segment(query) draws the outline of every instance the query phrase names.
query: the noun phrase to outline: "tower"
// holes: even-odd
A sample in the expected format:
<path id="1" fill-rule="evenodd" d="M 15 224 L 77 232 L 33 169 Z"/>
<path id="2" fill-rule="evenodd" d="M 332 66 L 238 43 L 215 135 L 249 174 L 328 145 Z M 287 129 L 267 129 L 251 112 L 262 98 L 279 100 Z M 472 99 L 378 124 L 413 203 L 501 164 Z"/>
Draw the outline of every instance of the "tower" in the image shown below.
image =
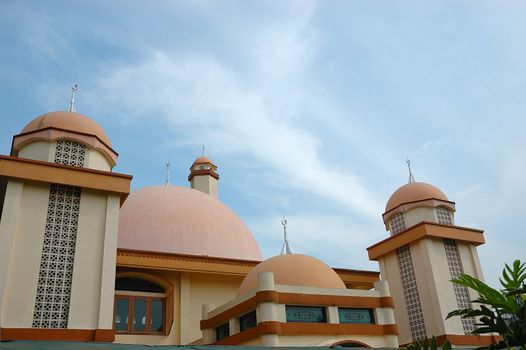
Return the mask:
<path id="1" fill-rule="evenodd" d="M 118 157 L 103 129 L 88 117 L 74 112 L 70 106 L 70 112 L 50 112 L 34 119 L 19 134 L 14 136 L 10 156 L 0 156 L 0 340 L 46 340 L 113 341 L 113 307 L 119 208 L 129 193 L 131 176 L 111 172 Z"/>
<path id="2" fill-rule="evenodd" d="M 190 169 L 190 174 L 187 180 L 191 182 L 191 188 L 195 189 L 210 195 L 218 199 L 218 182 L 219 176 L 216 171 L 217 167 L 211 160 L 203 156 L 196 159 L 192 165 Z"/>
<path id="3" fill-rule="evenodd" d="M 368 248 L 369 259 L 379 261 L 381 278 L 389 283 L 395 306 L 395 318 L 399 328 L 399 344 L 405 344 L 434 336 L 442 343 L 446 338 L 455 346 L 491 344 L 493 337 L 474 336 L 470 334 L 474 327 L 475 320 L 455 318 L 445 320 L 448 313 L 454 309 L 470 307 L 470 300 L 476 299 L 477 295 L 463 286 L 449 282 L 463 272 L 482 280 L 482 273 L 476 247 L 484 243 L 483 230 L 456 226 L 454 221 L 455 203 L 449 200 L 444 193 L 437 188 L 427 183 L 417 182 L 410 175 L 410 182 L 394 192 L 387 203 L 383 218 L 386 230 L 390 232 L 390 237 Z"/>

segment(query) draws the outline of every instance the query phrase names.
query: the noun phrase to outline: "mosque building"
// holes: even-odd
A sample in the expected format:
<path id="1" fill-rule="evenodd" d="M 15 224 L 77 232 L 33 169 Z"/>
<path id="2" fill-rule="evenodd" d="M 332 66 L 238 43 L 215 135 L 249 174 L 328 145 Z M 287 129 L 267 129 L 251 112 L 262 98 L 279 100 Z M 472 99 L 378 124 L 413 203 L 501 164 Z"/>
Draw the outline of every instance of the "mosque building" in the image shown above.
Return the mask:
<path id="1" fill-rule="evenodd" d="M 218 198 L 218 168 L 209 158 L 199 156 L 191 166 L 188 178 L 191 187 L 175 186 L 169 183 L 129 192 L 132 176 L 113 172 L 118 156 L 104 130 L 91 119 L 70 109 L 66 112 L 49 112 L 31 121 L 13 138 L 10 155 L 0 155 L 0 340 L 59 340 L 161 345 L 206 345 L 325 346 L 392 348 L 435 335 L 442 342 L 447 339 L 457 347 L 475 346 L 492 343 L 493 337 L 471 335 L 476 320 L 455 318 L 444 320 L 450 310 L 468 306 L 476 296 L 466 288 L 450 283 L 450 279 L 463 272 L 482 279 L 476 247 L 485 241 L 481 230 L 456 226 L 454 220 L 455 204 L 434 186 L 413 180 L 396 190 L 388 201 L 383 218 L 389 237 L 368 248 L 369 259 L 379 262 L 379 272 L 330 267 L 314 257 L 293 253 L 286 238 L 282 254 L 263 261 L 257 242 L 244 222 Z"/>

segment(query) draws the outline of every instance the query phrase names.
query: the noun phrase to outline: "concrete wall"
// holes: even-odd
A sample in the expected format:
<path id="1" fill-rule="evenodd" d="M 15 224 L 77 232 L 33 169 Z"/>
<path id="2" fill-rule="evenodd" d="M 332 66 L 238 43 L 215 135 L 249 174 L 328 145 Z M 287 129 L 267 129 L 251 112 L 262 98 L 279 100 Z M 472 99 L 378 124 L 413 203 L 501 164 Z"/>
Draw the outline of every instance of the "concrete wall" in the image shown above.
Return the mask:
<path id="1" fill-rule="evenodd" d="M 0 247 L 2 251 L 0 255 L 0 280 L 6 281 L 0 287 L 1 306 L 0 313 L 0 326 L 7 328 L 30 328 L 32 324 L 41 255 L 49 194 L 49 185 L 27 184 L 13 181 L 9 181 L 6 193 L 4 210 L 0 227 Z"/>
<path id="2" fill-rule="evenodd" d="M 193 177 L 191 181 L 191 188 L 193 188 L 200 191 L 210 195 L 218 199 L 218 180 L 213 177 L 209 175 L 199 175 Z"/>
<path id="3" fill-rule="evenodd" d="M 24 146 L 20 149 L 17 157 L 49 162 L 54 162 L 56 146 L 56 141 L 49 142 L 47 141 L 35 141 Z M 106 171 L 111 171 L 111 165 L 106 157 L 100 152 L 86 145 L 85 144 L 86 150 L 85 167 L 91 169 Z M 216 194 L 217 192 L 217 183 L 216 185 Z"/>

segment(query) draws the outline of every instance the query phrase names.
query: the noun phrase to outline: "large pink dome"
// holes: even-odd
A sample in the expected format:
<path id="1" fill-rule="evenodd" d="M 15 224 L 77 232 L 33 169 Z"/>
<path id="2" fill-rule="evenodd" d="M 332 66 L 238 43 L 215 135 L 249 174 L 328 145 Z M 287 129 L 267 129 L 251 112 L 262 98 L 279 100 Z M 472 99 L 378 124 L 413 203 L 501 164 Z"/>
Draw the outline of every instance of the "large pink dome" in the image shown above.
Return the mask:
<path id="1" fill-rule="evenodd" d="M 248 228 L 232 210 L 215 198 L 194 189 L 176 186 L 152 186 L 135 191 L 130 194 L 120 211 L 118 238 L 118 248 L 170 253 L 199 255 L 228 258 L 254 260 L 262 260 L 258 245 Z"/>

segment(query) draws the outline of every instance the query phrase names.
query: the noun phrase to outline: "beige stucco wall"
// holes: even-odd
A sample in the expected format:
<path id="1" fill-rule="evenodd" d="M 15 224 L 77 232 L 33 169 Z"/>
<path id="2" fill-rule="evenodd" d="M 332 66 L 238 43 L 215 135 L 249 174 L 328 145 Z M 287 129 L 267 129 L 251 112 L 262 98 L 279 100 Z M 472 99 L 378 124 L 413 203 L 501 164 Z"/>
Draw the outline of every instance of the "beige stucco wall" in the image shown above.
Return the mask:
<path id="1" fill-rule="evenodd" d="M 434 208 L 426 207 L 417 207 L 407 211 L 404 215 L 405 219 L 406 227 L 408 228 L 419 223 L 423 221 L 437 222 L 435 217 Z"/>
<path id="2" fill-rule="evenodd" d="M 23 146 L 18 153 L 17 157 L 49 162 L 54 162 L 56 147 L 56 141 L 49 142 L 47 141 L 36 141 Z M 97 170 L 106 171 L 111 171 L 112 168 L 110 163 L 106 157 L 100 152 L 87 145 L 83 144 L 86 148 L 86 155 L 84 167 Z M 216 193 L 217 191 L 217 180 L 216 182 Z"/>
<path id="3" fill-rule="evenodd" d="M 218 180 L 213 177 L 209 175 L 200 175 L 198 176 L 194 176 L 191 181 L 191 187 L 195 189 L 208 194 L 218 199 Z"/>
<path id="4" fill-rule="evenodd" d="M 47 141 L 37 141 L 26 145 L 20 149 L 18 153 L 18 157 L 36 160 L 49 162 L 53 162 L 54 158 L 56 142 L 51 143 Z"/>
<path id="5" fill-rule="evenodd" d="M 1 314 L 1 326 L 8 328 L 26 328 L 31 327 L 32 323 L 40 262 L 49 195 L 49 185 L 23 184 L 19 182 L 9 181 L 6 193 L 5 204 L 2 219 L 0 225 L 1 249 L 9 248 L 9 244 L 4 245 L 4 239 L 12 233 L 11 253 L 5 251 L 6 255 L 2 254 L 1 262 L 2 268 L 1 273 L 4 280 Z"/>
<path id="6" fill-rule="evenodd" d="M 326 336 L 304 335 L 299 335 L 295 336 L 277 336 L 277 346 L 329 346 L 342 341 L 355 341 L 364 343 L 373 348 L 385 348 L 383 347 L 397 348 L 398 346 L 396 335 L 374 336 L 357 335 L 352 337 L 344 336 Z M 239 344 L 242 345 L 249 345 L 247 344 Z M 250 345 L 256 345 L 255 343 Z"/>
<path id="7" fill-rule="evenodd" d="M 111 171 L 112 167 L 107 158 L 100 152 L 87 146 L 86 147 L 86 158 L 85 167 L 92 169 L 100 170 L 105 171 Z"/>
<path id="8" fill-rule="evenodd" d="M 2 220 L 0 224 L 0 253 L 0 299 L 1 303 L 0 316 L 1 327 L 11 328 L 31 328 L 34 309 L 49 197 L 49 185 L 9 181 L 7 188 Z M 119 198 L 116 194 L 108 196 L 101 192 L 83 190 L 81 196 L 76 248 L 72 285 L 68 328 L 76 329 L 112 328 L 114 275 Z M 109 293 L 101 294 L 101 283 L 105 279 Z M 102 268 L 103 256 L 109 260 L 105 265 L 105 274 Z M 106 303 L 100 308 L 101 299 Z M 106 208 L 112 209 L 108 215 Z M 104 249 L 105 239 L 108 246 Z M 98 313 L 102 308 L 103 314 Z"/>
<path id="9" fill-rule="evenodd" d="M 68 327 L 74 329 L 95 329 L 101 327 L 108 329 L 112 329 L 113 308 L 112 295 L 100 287 L 105 281 L 105 289 L 110 288 L 113 292 L 115 275 L 115 261 L 117 230 L 117 223 L 119 202 L 116 195 L 108 195 L 104 193 L 82 189 L 81 198 L 72 284 Z M 105 263 L 104 258 L 111 259 Z"/>

